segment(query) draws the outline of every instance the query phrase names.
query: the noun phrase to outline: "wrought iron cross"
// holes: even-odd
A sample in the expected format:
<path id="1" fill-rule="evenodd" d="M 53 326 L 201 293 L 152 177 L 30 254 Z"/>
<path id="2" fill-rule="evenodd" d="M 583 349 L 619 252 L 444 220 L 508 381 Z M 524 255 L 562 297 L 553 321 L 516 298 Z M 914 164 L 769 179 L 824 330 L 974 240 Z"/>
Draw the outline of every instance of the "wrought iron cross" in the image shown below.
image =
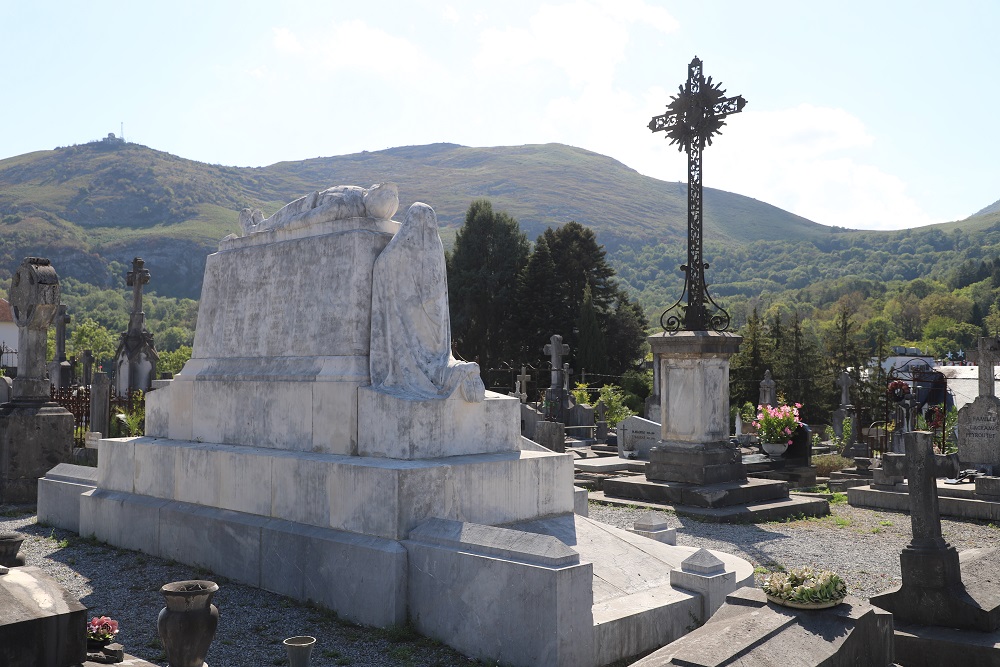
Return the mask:
<path id="1" fill-rule="evenodd" d="M 747 103 L 742 96 L 727 97 L 720 84 L 713 84 L 711 77 L 704 78 L 702 61 L 696 57 L 689 64 L 687 81 L 667 106 L 667 113 L 653 117 L 648 126 L 652 132 L 664 131 L 671 144 L 678 143 L 678 150 L 688 152 L 688 243 L 687 264 L 680 267 L 685 274 L 685 287 L 679 300 L 661 315 L 661 325 L 667 332 L 676 332 L 682 327 L 690 331 L 724 331 L 729 325 L 729 314 L 714 302 L 708 292 L 704 272 L 708 267 L 702 260 L 702 150 L 712 143 L 713 136 L 719 133 L 728 115 L 740 112 Z M 718 311 L 709 316 L 707 308 L 708 302 Z M 682 318 L 670 312 L 678 308 L 684 312 Z M 686 293 L 688 306 L 679 306 Z"/>

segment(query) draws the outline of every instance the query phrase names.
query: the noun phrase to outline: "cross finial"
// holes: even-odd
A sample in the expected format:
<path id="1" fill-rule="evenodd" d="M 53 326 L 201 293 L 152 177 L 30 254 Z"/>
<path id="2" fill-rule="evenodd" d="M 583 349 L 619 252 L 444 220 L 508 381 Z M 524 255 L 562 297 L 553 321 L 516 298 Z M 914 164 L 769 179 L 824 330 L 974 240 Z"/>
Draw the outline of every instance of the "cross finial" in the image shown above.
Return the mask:
<path id="1" fill-rule="evenodd" d="M 709 267 L 702 260 L 702 149 L 712 143 L 713 136 L 719 133 L 728 115 L 741 112 L 747 101 L 741 96 L 727 97 L 720 84 L 713 84 L 711 77 L 704 78 L 702 61 L 696 57 L 689 64 L 687 81 L 667 106 L 667 113 L 653 117 L 648 126 L 652 132 L 664 131 L 671 144 L 677 143 L 679 150 L 686 151 L 688 156 L 688 251 L 687 264 L 680 267 L 685 274 L 685 286 L 680 299 L 661 315 L 661 324 L 666 331 L 675 333 L 682 327 L 690 331 L 724 331 L 729 325 L 729 314 L 714 302 L 708 292 L 703 271 Z M 709 316 L 707 305 L 713 305 L 717 312 Z M 687 306 L 681 305 L 686 293 Z M 680 314 L 672 314 L 676 308 Z"/>

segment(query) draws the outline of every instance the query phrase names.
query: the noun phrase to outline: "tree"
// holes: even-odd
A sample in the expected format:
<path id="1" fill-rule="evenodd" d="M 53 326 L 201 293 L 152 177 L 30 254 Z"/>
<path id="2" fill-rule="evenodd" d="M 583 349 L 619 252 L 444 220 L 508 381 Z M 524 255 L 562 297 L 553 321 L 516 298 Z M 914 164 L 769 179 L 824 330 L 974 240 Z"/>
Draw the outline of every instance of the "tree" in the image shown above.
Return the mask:
<path id="1" fill-rule="evenodd" d="M 504 212 L 495 212 L 489 200 L 481 199 L 473 202 L 468 209 L 464 225 L 457 233 L 453 250 L 447 258 L 450 308 L 453 338 L 456 348 L 465 358 L 476 359 L 484 369 L 501 360 L 511 358 L 518 347 L 516 324 L 518 277 L 528 260 L 529 244 L 516 219 Z"/>
<path id="2" fill-rule="evenodd" d="M 518 280 L 519 328 L 519 353 L 520 359 L 536 359 L 550 336 L 563 328 L 557 313 L 558 295 L 554 288 L 556 280 L 556 267 L 544 236 L 540 236 Z"/>
<path id="3" fill-rule="evenodd" d="M 88 349 L 92 352 L 96 364 L 110 362 L 114 357 L 119 337 L 91 318 L 87 317 L 75 326 L 69 338 L 69 346 L 72 352 L 78 359 L 82 358 L 83 352 Z"/>
<path id="4" fill-rule="evenodd" d="M 770 369 L 773 349 L 772 342 L 765 329 L 757 308 L 754 308 L 744 327 L 740 330 L 743 340 L 739 351 L 731 359 L 730 405 L 743 405 L 746 401 L 757 405 L 759 398 L 759 384 L 763 378 L 765 371 Z"/>
<path id="5" fill-rule="evenodd" d="M 637 364 L 644 359 L 647 348 L 646 335 L 649 323 L 642 308 L 637 301 L 630 299 L 624 291 L 618 291 L 614 309 L 607 318 L 604 330 L 607 352 L 607 371 L 615 375 L 623 374 L 631 369 L 635 369 Z"/>
<path id="6" fill-rule="evenodd" d="M 591 287 L 587 285 L 584 291 L 584 299 L 576 325 L 578 332 L 578 346 L 575 356 L 576 362 L 581 372 L 585 370 L 594 373 L 605 373 L 607 369 L 607 352 L 604 335 L 599 324 L 593 301 Z"/>

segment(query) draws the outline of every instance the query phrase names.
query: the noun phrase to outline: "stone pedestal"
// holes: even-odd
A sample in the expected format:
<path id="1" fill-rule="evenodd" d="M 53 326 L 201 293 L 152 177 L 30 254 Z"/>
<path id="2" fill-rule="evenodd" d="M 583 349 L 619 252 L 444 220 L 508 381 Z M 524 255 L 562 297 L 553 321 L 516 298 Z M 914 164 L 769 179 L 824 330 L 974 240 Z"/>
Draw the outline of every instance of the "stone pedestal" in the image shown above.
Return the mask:
<path id="1" fill-rule="evenodd" d="M 661 427 L 660 442 L 650 452 L 646 475 L 649 481 L 680 482 L 702 485 L 745 480 L 746 475 L 738 450 L 729 444 L 729 359 L 739 348 L 742 337 L 726 333 L 682 331 L 671 335 L 665 333 L 649 337 L 655 362 L 659 366 Z"/>
<path id="2" fill-rule="evenodd" d="M 29 566 L 13 568 L 7 574 L 0 576 L 0 609 L 4 609 L 0 621 L 0 664 L 13 666 L 54 667 L 75 667 L 86 659 L 86 637 L 87 609 L 61 585 L 37 567 Z"/>
<path id="3" fill-rule="evenodd" d="M 38 479 L 59 463 L 70 461 L 72 456 L 74 419 L 72 414 L 57 404 L 43 401 L 15 400 L 0 406 L 0 503 L 32 503 L 36 501 Z"/>

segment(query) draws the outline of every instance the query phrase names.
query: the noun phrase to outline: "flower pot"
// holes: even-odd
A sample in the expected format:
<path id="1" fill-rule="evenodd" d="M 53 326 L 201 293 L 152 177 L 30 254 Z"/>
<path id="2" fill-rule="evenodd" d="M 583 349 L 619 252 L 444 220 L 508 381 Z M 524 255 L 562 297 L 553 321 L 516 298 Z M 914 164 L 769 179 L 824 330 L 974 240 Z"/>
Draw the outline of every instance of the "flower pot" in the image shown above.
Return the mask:
<path id="1" fill-rule="evenodd" d="M 102 640 L 92 639 L 88 637 L 87 642 L 87 653 L 99 653 L 103 652 L 104 648 L 110 643 L 110 640 Z"/>
<path id="2" fill-rule="evenodd" d="M 768 456 L 776 457 L 784 454 L 788 447 L 787 442 L 774 443 L 766 442 L 762 442 L 761 444 L 764 451 Z"/>
<path id="3" fill-rule="evenodd" d="M 283 643 L 286 649 L 290 667 L 309 667 L 311 660 L 311 654 L 316 642 L 315 637 L 305 636 L 298 636 L 285 639 Z"/>
<path id="4" fill-rule="evenodd" d="M 843 597 L 835 600 L 831 600 L 823 602 L 816 602 L 806 603 L 793 601 L 766 594 L 768 600 L 782 606 L 798 609 L 815 610 L 831 608 L 840 604 L 844 601 Z"/>
<path id="5" fill-rule="evenodd" d="M 17 555 L 24 538 L 22 534 L 14 532 L 0 533 L 0 565 L 8 567 L 24 566 L 24 558 Z"/>
<path id="6" fill-rule="evenodd" d="M 157 627 L 170 667 L 203 667 L 209 647 L 215 635 L 218 623 L 218 610 L 211 602 L 213 595 L 218 589 L 218 584 L 208 581 L 191 580 L 168 583 L 161 587 L 160 592 L 165 597 L 166 605 L 159 613 Z"/>

